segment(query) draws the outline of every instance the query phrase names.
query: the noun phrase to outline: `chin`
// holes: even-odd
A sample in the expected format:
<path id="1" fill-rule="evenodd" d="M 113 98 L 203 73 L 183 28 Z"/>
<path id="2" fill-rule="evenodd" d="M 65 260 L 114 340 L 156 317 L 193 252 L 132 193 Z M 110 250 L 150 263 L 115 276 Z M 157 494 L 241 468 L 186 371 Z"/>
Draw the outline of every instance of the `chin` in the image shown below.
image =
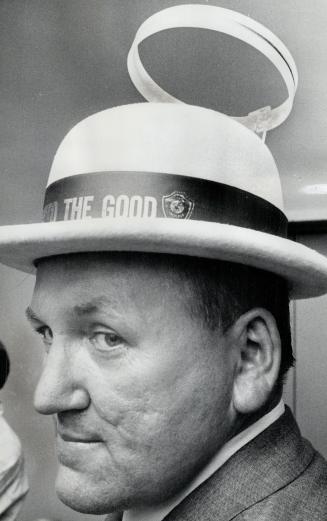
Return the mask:
<path id="1" fill-rule="evenodd" d="M 60 467 L 56 481 L 56 492 L 59 499 L 66 505 L 72 509 L 81 513 L 89 514 L 102 515 L 117 511 L 121 511 L 129 507 L 129 502 L 123 497 L 119 490 L 113 490 L 108 482 L 104 481 L 100 481 L 98 485 L 92 479 L 82 474 L 65 467 Z"/>

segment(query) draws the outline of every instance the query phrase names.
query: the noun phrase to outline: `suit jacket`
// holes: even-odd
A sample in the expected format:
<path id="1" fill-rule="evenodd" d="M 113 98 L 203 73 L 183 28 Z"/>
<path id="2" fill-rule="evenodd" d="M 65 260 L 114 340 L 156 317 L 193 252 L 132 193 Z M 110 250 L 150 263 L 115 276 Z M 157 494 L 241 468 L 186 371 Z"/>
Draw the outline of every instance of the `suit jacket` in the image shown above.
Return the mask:
<path id="1" fill-rule="evenodd" d="M 302 438 L 291 411 L 287 408 L 285 413 L 274 423 L 230 458 L 218 471 L 188 496 L 165 517 L 165 521 L 299 521 L 327 521 L 327 463 L 313 448 L 309 442 Z M 121 519 L 121 514 L 111 514 L 106 521 L 117 521 Z"/>

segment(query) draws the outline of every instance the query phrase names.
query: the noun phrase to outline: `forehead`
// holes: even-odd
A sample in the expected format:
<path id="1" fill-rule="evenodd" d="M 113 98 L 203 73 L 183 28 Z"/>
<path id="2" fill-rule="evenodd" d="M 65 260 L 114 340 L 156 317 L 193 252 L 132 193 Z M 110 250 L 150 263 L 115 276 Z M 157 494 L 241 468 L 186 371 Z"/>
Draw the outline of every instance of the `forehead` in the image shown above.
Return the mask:
<path id="1" fill-rule="evenodd" d="M 124 306 L 128 302 L 134 302 L 141 306 L 161 301 L 166 298 L 179 299 L 181 288 L 181 282 L 179 277 L 175 277 L 175 273 L 164 259 L 156 259 L 150 256 L 133 254 L 113 254 L 101 253 L 97 254 L 79 254 L 58 256 L 42 260 L 38 265 L 36 282 L 32 302 L 32 307 L 54 299 L 57 304 L 61 302 L 81 305 L 81 312 L 84 305 L 89 307 L 95 304 L 99 304 L 105 299 L 107 304 Z"/>

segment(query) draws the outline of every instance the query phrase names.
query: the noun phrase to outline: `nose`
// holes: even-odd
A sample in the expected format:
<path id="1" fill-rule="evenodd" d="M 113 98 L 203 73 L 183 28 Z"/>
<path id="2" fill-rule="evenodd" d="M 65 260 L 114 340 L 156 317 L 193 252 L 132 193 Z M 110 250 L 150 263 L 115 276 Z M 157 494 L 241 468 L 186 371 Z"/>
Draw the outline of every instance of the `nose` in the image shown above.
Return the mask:
<path id="1" fill-rule="evenodd" d="M 37 411 L 42 414 L 55 414 L 70 410 L 79 410 L 86 409 L 90 402 L 90 397 L 81 377 L 81 363 L 77 363 L 76 356 L 68 356 L 68 351 L 62 341 L 55 341 L 52 345 L 46 357 L 40 378 L 35 391 L 34 398 L 34 406 Z"/>

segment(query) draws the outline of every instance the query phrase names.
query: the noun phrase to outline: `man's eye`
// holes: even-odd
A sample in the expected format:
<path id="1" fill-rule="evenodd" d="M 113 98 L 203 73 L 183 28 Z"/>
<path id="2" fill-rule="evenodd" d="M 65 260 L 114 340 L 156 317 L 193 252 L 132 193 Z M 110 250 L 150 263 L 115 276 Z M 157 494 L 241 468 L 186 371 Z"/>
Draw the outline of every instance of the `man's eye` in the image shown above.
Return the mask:
<path id="1" fill-rule="evenodd" d="M 111 350 L 117 347 L 123 343 L 123 339 L 115 333 L 113 332 L 97 332 L 99 333 L 95 333 L 92 337 L 91 340 L 93 344 L 97 349 L 105 351 Z"/>
<path id="2" fill-rule="evenodd" d="M 39 335 L 41 336 L 44 343 L 44 344 L 48 346 L 52 344 L 53 339 L 53 335 L 51 329 L 47 326 L 41 326 L 36 330 Z"/>

